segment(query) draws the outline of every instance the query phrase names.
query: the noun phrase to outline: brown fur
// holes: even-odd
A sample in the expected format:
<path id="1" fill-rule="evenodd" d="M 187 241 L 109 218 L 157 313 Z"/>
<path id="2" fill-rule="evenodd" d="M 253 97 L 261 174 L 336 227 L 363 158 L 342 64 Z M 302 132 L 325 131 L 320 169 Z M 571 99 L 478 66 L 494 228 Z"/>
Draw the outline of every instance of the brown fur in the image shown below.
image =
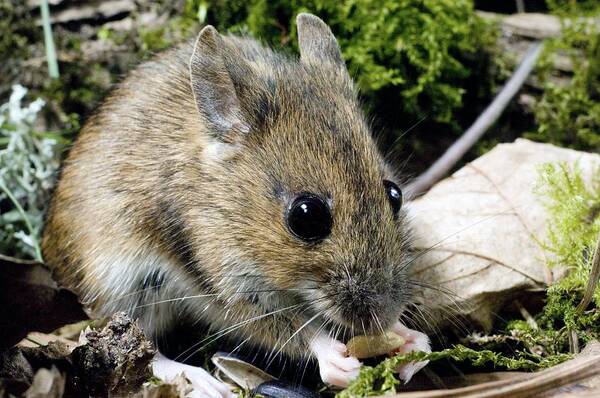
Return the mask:
<path id="1" fill-rule="evenodd" d="M 371 138 L 333 36 L 325 25 L 314 17 L 299 21 L 301 60 L 284 57 L 247 38 L 222 37 L 211 28 L 204 29 L 195 45 L 189 42 L 139 66 L 107 99 L 97 114 L 86 123 L 67 159 L 51 206 L 43 241 L 43 253 L 65 284 L 77 290 L 93 311 L 101 315 L 124 309 L 139 317 L 150 334 L 158 335 L 180 315 L 205 320 L 217 331 L 242 323 L 233 333 L 270 348 L 277 348 L 319 310 L 323 314 L 294 337 L 298 341 L 283 348 L 289 354 L 301 354 L 319 326 L 376 329 L 373 312 L 384 327 L 396 320 L 410 296 L 405 274 L 409 238 L 403 212 L 394 217 L 381 180 L 394 180 Z M 290 200 L 301 191 L 315 193 L 330 201 L 334 221 L 331 235 L 321 243 L 309 244 L 301 242 L 287 230 L 284 216 Z M 263 317 L 243 324 L 247 318 Z M 183 297 L 187 299 L 156 303 Z"/>

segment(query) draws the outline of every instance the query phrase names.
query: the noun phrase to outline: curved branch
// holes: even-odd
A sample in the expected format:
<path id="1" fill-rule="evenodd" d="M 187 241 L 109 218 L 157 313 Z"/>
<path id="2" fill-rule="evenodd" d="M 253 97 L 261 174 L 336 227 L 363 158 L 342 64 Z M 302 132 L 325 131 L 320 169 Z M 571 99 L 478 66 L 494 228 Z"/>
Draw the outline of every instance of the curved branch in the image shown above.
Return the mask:
<path id="1" fill-rule="evenodd" d="M 404 189 L 409 197 L 415 197 L 425 192 L 440 179 L 445 176 L 462 157 L 483 135 L 497 120 L 513 97 L 518 92 L 533 69 L 535 65 L 543 47 L 543 42 L 535 42 L 528 50 L 521 63 L 508 81 L 497 95 L 492 102 L 461 137 L 451 146 L 447 150 L 430 168 L 407 185 Z"/>

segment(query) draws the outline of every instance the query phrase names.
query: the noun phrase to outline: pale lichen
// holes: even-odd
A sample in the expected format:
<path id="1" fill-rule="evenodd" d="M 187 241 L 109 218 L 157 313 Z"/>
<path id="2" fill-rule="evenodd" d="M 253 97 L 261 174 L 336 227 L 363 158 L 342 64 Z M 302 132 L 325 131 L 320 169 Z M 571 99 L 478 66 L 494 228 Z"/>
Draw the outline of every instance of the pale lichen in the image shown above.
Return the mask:
<path id="1" fill-rule="evenodd" d="M 42 260 L 38 244 L 42 228 L 43 213 L 47 204 L 59 165 L 59 156 L 58 141 L 60 137 L 55 134 L 38 131 L 35 127 L 36 118 L 44 105 L 44 100 L 38 99 L 25 106 L 22 101 L 28 91 L 20 85 L 15 85 L 8 102 L 0 106 L 0 205 L 2 209 L 0 216 L 0 253 L 18 257 L 27 257 Z"/>

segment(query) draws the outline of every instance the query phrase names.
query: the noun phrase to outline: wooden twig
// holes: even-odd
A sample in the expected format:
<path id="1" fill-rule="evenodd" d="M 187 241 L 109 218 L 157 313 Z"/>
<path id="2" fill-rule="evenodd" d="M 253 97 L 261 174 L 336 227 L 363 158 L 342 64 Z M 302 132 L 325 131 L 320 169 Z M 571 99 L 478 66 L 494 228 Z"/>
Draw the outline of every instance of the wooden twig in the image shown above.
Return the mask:
<path id="1" fill-rule="evenodd" d="M 574 330 L 568 329 L 568 335 L 569 347 L 570 353 L 575 354 L 579 353 L 579 342 L 577 333 Z"/>
<path id="2" fill-rule="evenodd" d="M 524 319 L 531 328 L 535 330 L 539 330 L 539 327 L 537 323 L 531 314 L 527 310 L 518 300 L 514 300 L 513 303 L 517 308 Z"/>
<path id="3" fill-rule="evenodd" d="M 518 13 L 525 13 L 525 7 L 524 0 L 516 0 L 516 8 Z"/>
<path id="4" fill-rule="evenodd" d="M 578 313 L 582 313 L 588 306 L 591 302 L 600 280 L 600 237 L 599 235 L 597 242 L 595 250 L 593 255 L 591 268 L 590 275 L 588 279 L 587 287 L 582 300 L 579 304 L 576 310 Z"/>
<path id="5" fill-rule="evenodd" d="M 521 63 L 517 68 L 511 77 L 491 103 L 462 136 L 451 146 L 447 150 L 430 168 L 402 189 L 406 192 L 408 197 L 415 197 L 425 192 L 440 179 L 445 176 L 464 155 L 483 135 L 497 120 L 513 97 L 518 92 L 533 69 L 535 65 L 543 47 L 543 42 L 535 42 L 528 50 Z"/>

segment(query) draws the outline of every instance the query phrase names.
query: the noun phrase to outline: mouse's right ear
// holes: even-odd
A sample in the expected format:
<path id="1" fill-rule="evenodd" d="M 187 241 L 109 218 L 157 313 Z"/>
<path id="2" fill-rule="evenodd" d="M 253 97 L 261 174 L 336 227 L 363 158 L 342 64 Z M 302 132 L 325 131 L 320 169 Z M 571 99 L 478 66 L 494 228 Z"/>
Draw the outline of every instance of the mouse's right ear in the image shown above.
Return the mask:
<path id="1" fill-rule="evenodd" d="M 345 68 L 344 61 L 336 39 L 328 25 L 318 17 L 312 14 L 306 13 L 300 13 L 296 18 L 299 48 L 302 62 L 309 63 L 328 63 L 340 68 Z"/>
<path id="2" fill-rule="evenodd" d="M 209 132 L 222 144 L 235 144 L 249 132 L 250 128 L 248 122 L 244 120 L 241 104 L 232 77 L 226 65 L 224 53 L 227 49 L 223 39 L 214 27 L 209 25 L 203 28 L 197 38 L 189 65 L 191 86 L 198 111 L 206 122 Z"/>

